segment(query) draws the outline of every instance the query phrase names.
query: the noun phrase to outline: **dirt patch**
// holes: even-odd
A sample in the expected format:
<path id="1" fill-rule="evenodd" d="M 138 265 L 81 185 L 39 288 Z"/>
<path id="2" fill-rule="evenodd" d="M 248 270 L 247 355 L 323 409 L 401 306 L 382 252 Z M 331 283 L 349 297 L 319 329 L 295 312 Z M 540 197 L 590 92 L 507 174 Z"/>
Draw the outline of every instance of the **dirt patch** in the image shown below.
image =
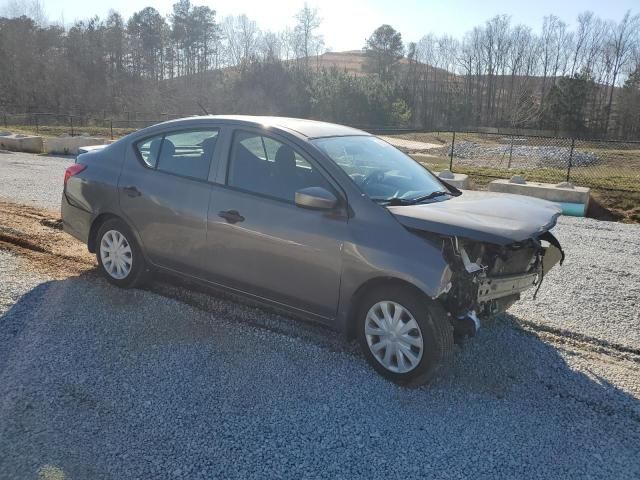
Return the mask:
<path id="1" fill-rule="evenodd" d="M 596 202 L 600 206 L 606 209 L 610 215 L 626 223 L 640 223 L 640 192 L 611 191 L 603 190 L 593 190 L 592 193 L 591 203 Z"/>
<path id="2" fill-rule="evenodd" d="M 388 136 L 378 136 L 383 140 L 400 149 L 405 151 L 414 153 L 418 153 L 422 152 L 440 148 L 442 146 L 439 144 L 431 143 L 405 139 Z"/>
<path id="3" fill-rule="evenodd" d="M 54 220 L 52 220 L 48 218 L 43 218 L 40 222 L 43 226 L 51 228 L 58 230 L 63 230 L 63 224 L 62 219 Z"/>
<path id="4" fill-rule="evenodd" d="M 86 246 L 62 231 L 62 223 L 57 213 L 49 210 L 6 202 L 0 202 L 0 249 L 14 253 L 26 259 L 30 267 L 39 272 L 45 273 L 53 278 L 58 279 L 76 275 L 94 269 L 96 265 L 95 258 L 92 254 L 88 252 Z"/>
<path id="5" fill-rule="evenodd" d="M 588 217 L 606 221 L 619 221 L 625 218 L 624 214 L 618 211 L 614 210 L 608 208 L 604 205 L 596 198 L 592 196 L 590 199 L 586 215 Z"/>

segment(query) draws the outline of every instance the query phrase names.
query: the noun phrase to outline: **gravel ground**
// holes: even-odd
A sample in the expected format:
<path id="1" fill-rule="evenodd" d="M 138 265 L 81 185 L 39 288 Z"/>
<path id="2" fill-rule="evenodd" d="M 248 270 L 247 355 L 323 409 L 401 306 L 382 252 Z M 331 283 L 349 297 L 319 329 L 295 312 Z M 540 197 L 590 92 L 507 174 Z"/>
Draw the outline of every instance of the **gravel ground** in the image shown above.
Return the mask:
<path id="1" fill-rule="evenodd" d="M 510 310 L 514 315 L 538 323 L 598 338 L 606 341 L 640 350 L 640 225 L 598 221 L 591 219 L 568 217 L 560 217 L 558 225 L 553 231 L 563 246 L 567 257 L 563 265 L 552 269 L 544 280 L 536 300 L 532 300 L 533 292 L 527 292 L 523 301 L 516 303 Z"/>
<path id="2" fill-rule="evenodd" d="M 0 272 L 2 272 L 2 282 L 0 282 L 0 314 L 4 313 L 12 307 L 17 302 L 21 295 L 48 279 L 45 276 L 34 273 L 27 268 L 26 263 L 22 259 L 0 249 Z M 2 329 L 1 322 L 0 320 L 0 329 Z"/>
<path id="3" fill-rule="evenodd" d="M 546 278 L 536 300 L 532 301 L 532 292 L 528 292 L 523 300 L 510 310 L 526 320 L 599 338 L 612 343 L 640 349 L 640 309 L 636 307 L 640 302 L 640 225 L 605 222 L 582 218 L 562 217 L 554 231 L 568 254 L 564 266 L 554 268 Z M 9 178 L 13 180 L 0 182 L 0 197 L 55 210 L 59 210 L 64 170 L 73 161 L 72 157 L 41 156 L 22 153 L 0 152 L 0 178 Z"/>
<path id="4" fill-rule="evenodd" d="M 390 478 L 569 478 L 640 478 L 640 343 L 638 318 L 640 227 L 564 217 L 555 232 L 567 250 L 567 262 L 547 276 L 536 301 L 526 299 L 480 332 L 460 350 L 431 387 L 402 389 L 376 376 L 356 349 L 325 330 L 158 280 L 147 290 L 122 291 L 109 285 L 92 271 L 57 281 L 30 270 L 22 258 L 0 251 L 0 269 L 5 274 L 0 290 L 0 478 Z M 45 168 L 36 175 L 14 175 L 25 163 L 9 161 L 0 153 L 0 179 L 0 195 L 50 208 L 57 207 L 62 174 Z M 40 192 L 56 189 L 55 200 Z M 33 161 L 64 161 L 34 156 Z"/>
<path id="5" fill-rule="evenodd" d="M 454 155 L 459 163 L 465 163 L 465 159 L 473 159 L 472 165 L 480 165 L 489 161 L 488 166 L 495 165 L 495 159 L 501 158 L 506 162 L 511 153 L 512 159 L 511 166 L 531 167 L 536 166 L 542 167 L 566 168 L 571 156 L 572 166 L 591 166 L 601 163 L 601 159 L 592 152 L 576 150 L 571 153 L 570 147 L 563 147 L 548 145 L 514 145 L 512 151 L 510 145 L 488 145 L 465 140 L 454 143 Z M 451 146 L 441 148 L 442 153 L 450 156 Z"/>
<path id="6" fill-rule="evenodd" d="M 412 390 L 396 387 L 374 374 L 360 355 L 324 348 L 311 341 L 250 326 L 147 291 L 118 291 L 92 273 L 81 277 L 43 283 L 29 290 L 2 316 L 0 334 L 0 452 L 0 470 L 5 478 L 33 478 L 38 471 L 64 473 L 67 478 L 386 478 L 390 477 L 500 478 L 632 478 L 640 475 L 640 407 L 630 388 L 638 390 L 635 362 L 624 362 L 612 373 L 610 362 L 588 361 L 589 369 L 580 368 L 581 356 L 557 348 L 519 330 L 508 317 L 487 328 L 458 354 L 443 376 L 432 387 Z M 16 269 L 14 256 L 1 255 L 1 268 Z"/>
<path id="7" fill-rule="evenodd" d="M 15 202 L 38 206 L 59 211 L 62 192 L 64 172 L 67 167 L 74 162 L 74 157 L 68 156 L 35 155 L 33 154 L 0 150 L 0 197 Z"/>

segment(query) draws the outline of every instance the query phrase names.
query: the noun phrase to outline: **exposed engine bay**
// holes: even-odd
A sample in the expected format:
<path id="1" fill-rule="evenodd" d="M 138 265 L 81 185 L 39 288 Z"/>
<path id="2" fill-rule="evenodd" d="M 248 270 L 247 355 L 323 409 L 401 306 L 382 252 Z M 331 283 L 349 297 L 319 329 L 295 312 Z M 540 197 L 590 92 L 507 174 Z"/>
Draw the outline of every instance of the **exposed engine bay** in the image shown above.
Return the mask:
<path id="1" fill-rule="evenodd" d="M 557 263 L 564 261 L 564 254 L 558 241 L 550 232 L 546 232 L 535 238 L 531 238 L 524 241 L 501 245 L 475 241 L 454 237 L 440 237 L 443 254 L 452 269 L 451 288 L 439 298 L 451 316 L 454 327 L 459 333 L 473 335 L 479 326 L 479 318 L 486 318 L 503 312 L 516 301 L 520 299 L 521 292 L 533 287 L 539 288 L 546 272 Z"/>
<path id="2" fill-rule="evenodd" d="M 564 254 L 558 241 L 550 232 L 561 213 L 561 208 L 553 203 L 543 200 L 526 196 L 474 191 L 458 191 L 459 194 L 437 202 L 404 206 L 387 206 L 389 210 L 401 224 L 439 249 L 449 268 L 444 277 L 440 279 L 439 290 L 435 297 L 447 311 L 457 337 L 461 335 L 473 335 L 479 327 L 481 319 L 503 312 L 520 298 L 521 292 L 536 286 L 536 294 L 544 279 L 544 275 L 558 262 L 562 263 Z"/>

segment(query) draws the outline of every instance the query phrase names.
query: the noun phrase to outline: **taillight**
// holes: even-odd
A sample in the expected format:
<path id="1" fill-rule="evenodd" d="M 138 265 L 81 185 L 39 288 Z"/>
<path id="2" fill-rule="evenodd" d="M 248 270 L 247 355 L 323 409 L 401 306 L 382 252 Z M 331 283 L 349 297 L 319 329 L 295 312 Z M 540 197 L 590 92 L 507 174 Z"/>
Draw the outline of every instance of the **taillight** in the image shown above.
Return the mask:
<path id="1" fill-rule="evenodd" d="M 87 166 L 83 164 L 74 164 L 72 165 L 66 169 L 64 177 L 64 184 L 66 187 L 67 181 L 68 183 L 69 178 L 81 172 L 87 168 Z"/>

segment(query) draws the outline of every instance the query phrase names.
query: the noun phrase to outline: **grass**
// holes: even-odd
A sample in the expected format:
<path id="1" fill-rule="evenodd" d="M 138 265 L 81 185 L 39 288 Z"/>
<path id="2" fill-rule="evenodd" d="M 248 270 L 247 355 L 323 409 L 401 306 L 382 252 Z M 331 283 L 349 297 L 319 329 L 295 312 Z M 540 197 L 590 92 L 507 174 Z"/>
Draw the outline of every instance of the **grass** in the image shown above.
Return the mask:
<path id="1" fill-rule="evenodd" d="M 69 125 L 61 126 L 40 126 L 37 130 L 34 126 L 24 125 L 17 126 L 9 126 L 5 129 L 17 134 L 51 136 L 56 137 L 71 134 L 71 129 Z M 96 137 L 111 138 L 111 131 L 109 127 L 91 126 L 82 126 L 78 127 L 74 127 L 74 136 L 87 135 Z M 113 127 L 113 138 L 117 139 L 137 130 L 136 128 L 117 128 Z"/>
<path id="2" fill-rule="evenodd" d="M 571 170 L 571 180 L 574 184 L 591 188 L 591 195 L 592 199 L 589 215 L 597 218 L 611 220 L 618 220 L 630 223 L 640 223 L 640 168 L 633 168 L 632 163 L 624 166 L 599 165 L 594 167 L 578 167 Z M 549 183 L 558 183 L 566 179 L 566 170 L 550 168 L 528 169 L 503 169 L 486 167 L 456 166 L 454 157 L 454 172 L 469 175 L 472 189 L 486 190 L 490 181 L 501 178 L 509 178 L 513 175 L 523 175 L 527 180 Z M 434 171 L 441 171 L 449 168 L 448 158 L 417 154 L 411 156 Z"/>
<path id="3" fill-rule="evenodd" d="M 628 149 L 596 148 L 587 148 L 581 147 L 575 149 L 578 151 L 593 153 L 602 159 L 602 165 L 608 165 L 622 168 L 629 167 L 637 169 L 640 167 L 640 148 Z"/>
<path id="4" fill-rule="evenodd" d="M 573 167 L 570 173 L 570 181 L 577 185 L 594 189 L 627 191 L 628 192 L 640 192 L 640 149 L 627 150 L 623 149 L 592 149 L 587 151 L 594 153 L 601 159 L 601 163 L 589 166 Z M 529 168 L 513 167 L 508 169 L 495 166 L 477 166 L 469 165 L 469 160 L 465 160 L 465 164 L 457 163 L 454 156 L 453 163 L 453 170 L 458 173 L 464 173 L 474 177 L 509 178 L 514 175 L 521 175 L 531 181 L 554 183 L 565 181 L 568 169 L 548 167 Z M 442 155 L 438 156 L 423 154 L 412 154 L 413 158 L 435 170 L 449 169 L 449 158 Z M 495 159 L 483 158 L 481 163 L 503 163 L 501 158 Z"/>
<path id="5" fill-rule="evenodd" d="M 570 181 L 576 185 L 591 188 L 592 199 L 590 213 L 599 218 L 613 218 L 628 222 L 640 223 L 640 144 L 627 142 L 611 142 L 576 141 L 574 151 L 595 154 L 601 161 L 595 165 L 571 168 Z M 457 173 L 469 174 L 473 188 L 486 189 L 489 182 L 499 178 L 509 178 L 516 174 L 524 176 L 527 180 L 549 183 L 559 183 L 566 179 L 567 172 L 565 168 L 498 168 L 499 163 L 504 164 L 504 158 L 484 158 L 479 160 L 485 165 L 493 163 L 497 166 L 478 166 L 469 165 L 469 160 L 465 160 L 465 164 L 457 163 L 454 156 L 452 169 Z M 432 169 L 437 171 L 449 168 L 449 158 L 438 151 L 439 155 L 413 154 L 414 158 Z M 501 135 L 483 135 L 459 133 L 456 137 L 456 142 L 462 140 L 487 145 L 504 145 Z M 402 138 L 450 144 L 452 133 L 444 133 L 408 134 L 398 135 Z M 531 138 L 531 145 L 550 145 L 569 147 L 571 141 L 564 139 Z"/>
<path id="6" fill-rule="evenodd" d="M 640 192 L 611 191 L 593 189 L 591 193 L 592 201 L 592 205 L 594 200 L 598 205 L 603 207 L 612 215 L 614 219 L 620 220 L 626 223 L 640 223 Z"/>

